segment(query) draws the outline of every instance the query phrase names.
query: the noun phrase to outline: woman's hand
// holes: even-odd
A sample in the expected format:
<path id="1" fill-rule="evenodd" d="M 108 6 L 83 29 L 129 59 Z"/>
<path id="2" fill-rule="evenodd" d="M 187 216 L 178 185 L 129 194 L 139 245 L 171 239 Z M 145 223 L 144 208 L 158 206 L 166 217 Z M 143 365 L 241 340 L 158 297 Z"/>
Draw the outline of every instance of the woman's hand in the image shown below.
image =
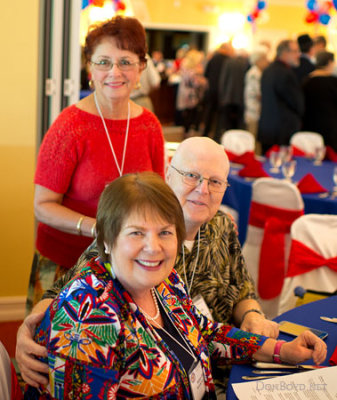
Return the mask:
<path id="1" fill-rule="evenodd" d="M 304 332 L 291 342 L 284 343 L 281 348 L 280 357 L 283 362 L 293 364 L 297 364 L 312 358 L 315 364 L 318 365 L 322 363 L 325 359 L 327 355 L 327 347 L 324 341 L 319 338 L 314 334 L 308 330 Z"/>
<path id="2" fill-rule="evenodd" d="M 48 373 L 48 365 L 36 359 L 36 357 L 47 357 L 47 350 L 45 347 L 41 346 L 34 342 L 33 337 L 36 325 L 43 319 L 44 313 L 35 313 L 27 316 L 18 330 L 16 348 L 16 358 L 23 380 L 32 386 L 37 387 L 41 384 L 48 385 L 48 380 L 46 376 Z"/>
<path id="3" fill-rule="evenodd" d="M 290 342 L 286 342 L 281 346 L 280 355 L 282 362 L 290 364 L 296 364 L 301 363 L 312 358 L 316 365 L 320 364 L 325 360 L 327 353 L 327 347 L 324 341 L 310 331 L 306 331 Z M 276 340 L 269 337 L 254 355 L 254 359 L 258 361 L 273 362 L 273 357 Z"/>
<path id="4" fill-rule="evenodd" d="M 251 333 L 255 333 L 273 338 L 277 338 L 279 334 L 279 327 L 278 323 L 266 319 L 264 316 L 254 312 L 252 312 L 247 314 L 241 324 L 240 329 Z"/>

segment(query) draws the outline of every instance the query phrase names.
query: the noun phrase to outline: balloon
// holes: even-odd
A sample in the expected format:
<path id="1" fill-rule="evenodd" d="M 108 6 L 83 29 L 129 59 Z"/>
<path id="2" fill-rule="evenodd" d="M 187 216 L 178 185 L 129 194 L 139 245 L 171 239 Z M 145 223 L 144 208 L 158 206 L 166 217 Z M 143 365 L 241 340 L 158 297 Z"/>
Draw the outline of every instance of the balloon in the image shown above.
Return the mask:
<path id="1" fill-rule="evenodd" d="M 327 25 L 329 22 L 331 17 L 327 14 L 321 14 L 319 17 L 319 22 L 325 25 Z"/>
<path id="2" fill-rule="evenodd" d="M 122 2 L 118 2 L 117 5 L 117 11 L 124 11 L 126 7 L 124 3 Z"/>
<path id="3" fill-rule="evenodd" d="M 311 11 L 307 14 L 307 15 L 305 19 L 305 20 L 307 23 L 311 23 L 315 22 L 319 20 L 319 16 L 317 12 Z"/>
<path id="4" fill-rule="evenodd" d="M 253 16 L 252 15 L 252 14 L 248 15 L 247 18 L 248 22 L 253 22 L 254 20 Z"/>
<path id="5" fill-rule="evenodd" d="M 88 5 L 89 7 L 89 0 L 82 0 L 82 9 L 85 9 Z"/>
<path id="6" fill-rule="evenodd" d="M 314 11 L 316 8 L 316 0 L 308 0 L 307 5 L 308 10 Z"/>
<path id="7" fill-rule="evenodd" d="M 258 1 L 257 5 L 257 9 L 262 10 L 265 8 L 266 8 L 266 2 L 264 1 Z"/>
<path id="8" fill-rule="evenodd" d="M 337 0 L 333 0 L 333 4 L 336 9 L 337 9 Z"/>
<path id="9" fill-rule="evenodd" d="M 261 10 L 257 9 L 252 13 L 252 15 L 254 18 L 255 20 L 259 15 L 260 11 Z"/>

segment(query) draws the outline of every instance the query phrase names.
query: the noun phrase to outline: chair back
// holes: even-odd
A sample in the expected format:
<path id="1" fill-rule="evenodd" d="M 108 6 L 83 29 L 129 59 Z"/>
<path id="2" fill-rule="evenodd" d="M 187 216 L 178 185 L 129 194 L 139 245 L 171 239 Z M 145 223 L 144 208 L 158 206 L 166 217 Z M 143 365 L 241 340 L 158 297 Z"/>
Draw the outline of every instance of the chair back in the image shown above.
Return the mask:
<path id="1" fill-rule="evenodd" d="M 236 155 L 241 155 L 248 151 L 254 152 L 255 146 L 255 139 L 252 133 L 245 130 L 236 129 L 232 129 L 225 132 L 222 136 L 221 140 L 221 144 L 224 146 L 225 150 L 230 152 Z"/>
<path id="2" fill-rule="evenodd" d="M 252 184 L 252 197 L 246 241 L 243 246 L 243 253 L 249 271 L 255 281 L 262 308 L 267 317 L 272 318 L 277 315 L 279 297 L 282 287 L 290 246 L 290 227 L 293 221 L 303 214 L 304 204 L 300 193 L 297 187 L 293 184 L 285 180 L 281 180 L 273 178 L 259 178 Z"/>
<path id="3" fill-rule="evenodd" d="M 297 132 L 292 135 L 290 139 L 290 145 L 304 152 L 308 156 L 314 156 L 316 148 L 324 146 L 324 140 L 322 135 L 318 133 L 314 132 L 304 131 L 300 131 L 302 132 Z"/>
<path id="4" fill-rule="evenodd" d="M 0 400 L 23 400 L 23 395 L 19 385 L 15 369 L 7 351 L 1 341 L 0 344 Z"/>
<path id="5" fill-rule="evenodd" d="M 298 286 L 300 286 L 307 290 L 311 289 L 316 291 L 335 292 L 337 287 L 337 215 L 307 214 L 296 220 L 291 227 L 291 246 L 286 277 L 282 289 L 279 312 L 282 313 L 296 306 L 296 297 L 293 290 Z"/>

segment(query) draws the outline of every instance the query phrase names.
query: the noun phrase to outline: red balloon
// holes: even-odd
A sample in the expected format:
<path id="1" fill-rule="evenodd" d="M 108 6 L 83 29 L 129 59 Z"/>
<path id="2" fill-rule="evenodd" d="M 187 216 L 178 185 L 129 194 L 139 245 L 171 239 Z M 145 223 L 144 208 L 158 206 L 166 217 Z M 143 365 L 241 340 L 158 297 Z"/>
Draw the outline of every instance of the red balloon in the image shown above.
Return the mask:
<path id="1" fill-rule="evenodd" d="M 123 11 L 127 8 L 126 7 L 125 3 L 121 2 L 120 2 L 118 3 L 117 4 L 117 10 L 122 11 Z"/>
<path id="2" fill-rule="evenodd" d="M 256 9 L 252 14 L 253 19 L 255 19 L 259 16 L 260 10 L 258 9 Z"/>
<path id="3" fill-rule="evenodd" d="M 306 22 L 309 23 L 313 23 L 318 21 L 319 19 L 319 14 L 317 12 L 311 11 L 307 14 L 307 15 L 305 19 Z"/>

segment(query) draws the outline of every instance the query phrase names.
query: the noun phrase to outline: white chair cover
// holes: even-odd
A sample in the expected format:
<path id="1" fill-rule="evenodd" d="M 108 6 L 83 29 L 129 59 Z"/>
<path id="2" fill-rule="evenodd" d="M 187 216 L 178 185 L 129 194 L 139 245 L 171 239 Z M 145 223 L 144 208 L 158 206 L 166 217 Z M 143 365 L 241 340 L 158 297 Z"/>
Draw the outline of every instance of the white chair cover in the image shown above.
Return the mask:
<path id="1" fill-rule="evenodd" d="M 11 361 L 9 356 L 5 348 L 1 342 L 0 343 L 0 399 L 3 400 L 11 400 Z"/>
<path id="2" fill-rule="evenodd" d="M 291 241 L 296 240 L 313 250 L 325 258 L 329 259 L 337 256 L 337 215 L 306 214 L 293 222 L 291 229 Z M 296 302 L 296 298 L 294 294 L 294 290 L 297 286 L 301 286 L 307 290 L 309 289 L 327 292 L 334 292 L 337 288 L 337 273 L 326 266 L 322 266 L 318 268 L 302 274 L 291 277 L 286 277 L 283 284 L 279 309 L 280 314 L 294 307 Z M 296 264 L 297 260 L 296 256 L 292 261 Z"/>
<path id="3" fill-rule="evenodd" d="M 314 132 L 300 131 L 302 132 L 297 132 L 292 135 L 290 139 L 290 144 L 298 148 L 303 151 L 309 156 L 313 156 L 315 153 L 315 149 L 319 147 L 323 147 L 324 145 L 324 140 L 322 135 L 318 133 Z"/>
<path id="4" fill-rule="evenodd" d="M 252 204 L 265 205 L 280 209 L 280 213 L 283 210 L 302 212 L 304 208 L 302 197 L 297 187 L 293 184 L 287 181 L 273 178 L 259 178 L 252 184 Z M 242 250 L 246 261 L 247 267 L 257 286 L 258 285 L 260 257 L 261 253 L 261 247 L 264 236 L 264 228 L 251 225 L 252 211 L 251 206 L 250 221 L 247 230 L 247 236 Z M 268 300 L 260 300 L 261 307 L 268 318 L 273 318 L 277 315 L 279 296 Z M 285 267 L 287 264 L 287 258 L 289 254 L 290 244 L 289 234 L 285 234 L 285 248 L 284 252 L 285 262 Z M 270 264 L 270 269 L 274 266 Z"/>
<path id="5" fill-rule="evenodd" d="M 249 132 L 245 130 L 233 129 L 227 131 L 222 135 L 221 142 L 225 149 L 233 153 L 234 154 L 239 155 L 243 154 L 248 151 L 254 151 L 255 147 L 255 139 L 253 135 Z"/>

